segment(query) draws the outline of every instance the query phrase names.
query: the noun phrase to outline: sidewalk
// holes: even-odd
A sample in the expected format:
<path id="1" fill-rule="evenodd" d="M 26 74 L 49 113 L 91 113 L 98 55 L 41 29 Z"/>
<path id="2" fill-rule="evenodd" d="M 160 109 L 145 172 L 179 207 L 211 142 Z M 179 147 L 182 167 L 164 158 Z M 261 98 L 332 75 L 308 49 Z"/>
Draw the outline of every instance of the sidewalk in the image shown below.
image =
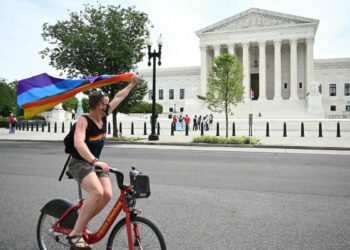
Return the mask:
<path id="1" fill-rule="evenodd" d="M 260 144 L 253 147 L 266 147 L 289 148 L 306 148 L 331 149 L 350 150 L 350 133 L 343 133 L 339 138 L 333 133 L 325 133 L 321 138 L 315 133 L 306 134 L 305 137 L 300 137 L 300 133 L 289 133 L 287 137 L 283 137 L 279 132 L 268 137 L 257 134 L 256 137 L 260 139 Z M 11 140 L 18 141 L 62 141 L 68 132 L 64 133 L 54 133 L 30 131 L 21 131 L 17 130 L 15 134 L 9 134 L 8 129 L 0 128 L 0 141 L 7 141 Z M 200 132 L 191 132 L 189 136 L 185 136 L 185 132 L 175 132 L 174 136 L 166 134 L 161 134 L 159 137 L 159 141 L 148 141 L 148 135 L 137 135 L 133 136 L 142 138 L 142 140 L 135 142 L 127 142 L 134 144 L 149 144 L 172 145 L 178 145 L 189 146 L 193 145 L 200 146 L 205 146 L 208 144 L 195 144 L 191 143 L 194 136 L 200 136 Z M 229 145 L 233 147 L 252 147 L 251 145 Z M 214 130 L 210 133 L 206 134 L 215 136 Z M 228 145 L 211 145 L 209 146 L 223 146 L 227 147 Z M 106 137 L 111 139 L 111 134 Z"/>

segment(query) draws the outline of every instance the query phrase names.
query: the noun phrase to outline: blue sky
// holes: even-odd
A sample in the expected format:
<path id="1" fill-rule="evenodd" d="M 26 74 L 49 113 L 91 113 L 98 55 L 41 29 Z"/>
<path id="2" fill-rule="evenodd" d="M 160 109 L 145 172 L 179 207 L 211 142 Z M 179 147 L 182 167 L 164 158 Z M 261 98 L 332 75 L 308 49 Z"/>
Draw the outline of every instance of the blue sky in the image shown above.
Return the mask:
<path id="1" fill-rule="evenodd" d="M 155 41 L 161 32 L 164 40 L 162 67 L 191 66 L 196 66 L 200 65 L 199 41 L 194 32 L 200 29 L 251 8 L 260 8 L 300 16 L 319 19 L 320 23 L 316 36 L 314 51 L 314 58 L 327 58 L 350 57 L 350 2 L 346 0 L 318 0 L 317 2 L 308 0 L 296 0 L 292 1 L 278 0 L 217 0 L 213 1 L 205 0 L 137 0 L 122 1 L 114 0 L 98 0 L 102 5 L 110 4 L 126 6 L 135 5 L 137 9 L 146 12 L 154 26 L 151 30 L 151 36 Z M 1 33 L 0 44 L 0 78 L 4 78 L 9 81 L 22 79 L 45 72 L 57 77 L 60 72 L 49 66 L 48 59 L 42 60 L 38 53 L 47 46 L 41 36 L 43 22 L 48 22 L 52 24 L 59 20 L 69 19 L 68 9 L 72 11 L 82 10 L 85 3 L 97 4 L 95 0 L 1 0 L 2 17 L 0 19 L 0 29 Z M 139 68 L 147 68 L 147 61 L 139 63 Z"/>

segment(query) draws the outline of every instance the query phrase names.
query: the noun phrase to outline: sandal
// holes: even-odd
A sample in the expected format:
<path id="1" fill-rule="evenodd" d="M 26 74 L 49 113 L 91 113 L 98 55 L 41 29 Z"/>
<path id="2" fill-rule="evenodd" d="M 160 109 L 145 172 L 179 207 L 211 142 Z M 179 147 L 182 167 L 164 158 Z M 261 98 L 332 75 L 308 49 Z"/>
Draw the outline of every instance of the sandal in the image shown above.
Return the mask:
<path id="1" fill-rule="evenodd" d="M 71 236 L 67 236 L 66 238 L 71 247 L 70 249 L 73 250 L 89 250 L 93 249 L 86 243 L 81 235 L 75 235 Z M 83 245 L 84 246 L 79 246 L 79 245 Z"/>

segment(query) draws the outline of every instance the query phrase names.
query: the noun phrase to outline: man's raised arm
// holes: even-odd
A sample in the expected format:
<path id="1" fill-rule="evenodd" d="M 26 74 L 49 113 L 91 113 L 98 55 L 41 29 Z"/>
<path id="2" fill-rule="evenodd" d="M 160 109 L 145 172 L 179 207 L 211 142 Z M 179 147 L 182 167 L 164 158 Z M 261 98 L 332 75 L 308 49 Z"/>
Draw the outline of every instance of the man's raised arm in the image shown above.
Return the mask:
<path id="1" fill-rule="evenodd" d="M 134 75 L 129 84 L 123 89 L 117 93 L 116 93 L 114 97 L 109 104 L 109 109 L 108 113 L 112 113 L 115 108 L 127 97 L 130 92 L 137 84 L 140 78 L 139 75 L 135 74 Z"/>

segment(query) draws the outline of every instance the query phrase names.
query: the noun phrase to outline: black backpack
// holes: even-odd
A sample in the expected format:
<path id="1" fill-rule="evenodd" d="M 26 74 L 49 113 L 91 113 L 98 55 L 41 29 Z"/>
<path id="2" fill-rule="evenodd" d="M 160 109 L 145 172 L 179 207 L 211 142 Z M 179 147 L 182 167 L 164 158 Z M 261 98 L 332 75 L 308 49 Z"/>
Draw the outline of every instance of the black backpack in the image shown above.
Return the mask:
<path id="1" fill-rule="evenodd" d="M 72 127 L 69 132 L 66 136 L 63 141 L 64 143 L 65 149 L 65 153 L 69 154 L 71 155 L 74 151 L 74 135 L 76 127 L 76 122 Z"/>
<path id="2" fill-rule="evenodd" d="M 68 164 L 70 160 L 71 156 L 74 152 L 75 151 L 74 144 L 74 137 L 76 126 L 76 122 L 72 127 L 69 132 L 66 136 L 63 141 L 64 143 L 65 149 L 65 153 L 69 154 L 69 155 L 64 166 L 60 176 L 59 179 L 60 182 L 62 178 Z M 86 115 L 83 116 L 87 119 Z"/>

